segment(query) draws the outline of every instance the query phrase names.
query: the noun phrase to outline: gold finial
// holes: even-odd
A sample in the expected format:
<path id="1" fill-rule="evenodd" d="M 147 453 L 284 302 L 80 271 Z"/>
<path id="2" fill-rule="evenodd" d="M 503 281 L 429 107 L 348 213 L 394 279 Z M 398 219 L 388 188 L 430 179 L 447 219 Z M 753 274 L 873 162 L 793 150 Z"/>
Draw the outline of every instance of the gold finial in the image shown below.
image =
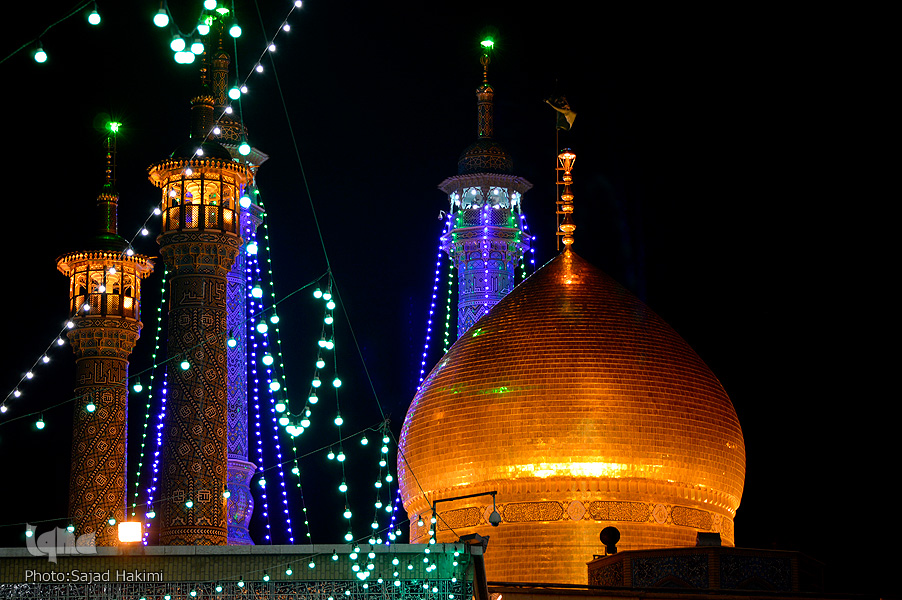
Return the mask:
<path id="1" fill-rule="evenodd" d="M 564 189 L 560 199 L 557 203 L 559 208 L 557 214 L 564 217 L 559 222 L 559 230 L 558 235 L 562 236 L 562 240 L 565 246 L 565 253 L 574 242 L 573 233 L 576 227 L 572 218 L 574 208 L 573 201 L 574 197 L 571 190 L 572 179 L 572 171 L 576 156 L 570 149 L 564 149 L 558 156 L 558 160 L 561 166 L 557 168 L 563 171 L 562 182 Z"/>

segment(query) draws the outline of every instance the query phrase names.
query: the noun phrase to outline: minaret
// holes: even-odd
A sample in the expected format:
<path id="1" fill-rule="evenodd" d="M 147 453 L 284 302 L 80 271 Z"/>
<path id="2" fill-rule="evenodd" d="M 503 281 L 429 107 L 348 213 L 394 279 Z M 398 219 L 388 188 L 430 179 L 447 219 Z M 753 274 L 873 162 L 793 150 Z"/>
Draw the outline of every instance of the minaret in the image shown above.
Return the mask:
<path id="1" fill-rule="evenodd" d="M 162 190 L 162 230 L 158 240 L 162 257 L 170 270 L 168 345 L 168 370 L 169 390 L 161 453 L 161 500 L 155 505 L 160 515 L 160 543 L 164 545 L 226 545 L 228 538 L 228 516 L 224 492 L 227 486 L 229 413 L 228 278 L 241 247 L 241 197 L 253 179 L 251 167 L 234 161 L 225 147 L 213 141 L 206 141 L 213 126 L 215 101 L 212 95 L 203 94 L 193 99 L 191 139 L 173 153 L 172 157 L 149 168 L 149 179 Z"/>
<path id="2" fill-rule="evenodd" d="M 522 197 L 533 185 L 526 180 L 513 175 L 512 159 L 494 139 L 493 108 L 494 90 L 488 82 L 487 72 L 491 42 L 483 42 L 483 83 L 477 90 L 477 141 L 462 153 L 458 162 L 458 175 L 445 180 L 438 187 L 449 196 L 450 229 L 441 239 L 441 247 L 454 261 L 459 273 L 458 324 L 458 338 L 515 286 L 515 269 L 530 246 L 530 239 L 522 229 Z"/>
<path id="3" fill-rule="evenodd" d="M 248 322 L 247 304 L 248 288 L 245 272 L 246 254 L 242 248 L 227 276 L 227 328 L 231 335 L 228 353 L 228 423 L 227 446 L 228 453 L 227 482 L 229 493 L 227 508 L 229 545 L 253 545 L 248 529 L 254 506 L 253 496 L 250 490 L 250 482 L 257 466 L 248 460 L 247 336 L 246 329 Z M 259 166 L 268 159 L 267 155 L 252 147 L 240 148 L 248 136 L 242 121 L 232 118 L 234 114 L 225 112 L 227 83 L 229 68 L 229 55 L 220 48 L 210 58 L 210 84 L 214 105 L 214 114 L 220 117 L 211 137 L 219 141 L 234 159 L 249 166 L 254 174 Z M 263 209 L 256 203 L 256 195 L 245 189 L 245 194 L 241 197 L 240 234 L 245 241 L 250 238 L 262 221 Z M 221 27 L 216 31 L 221 37 Z"/>
<path id="4" fill-rule="evenodd" d="M 108 546 L 118 545 L 117 527 L 107 521 L 112 518 L 116 524 L 125 520 L 126 493 L 127 401 L 128 358 L 140 334 L 140 281 L 152 272 L 154 266 L 148 258 L 128 251 L 128 243 L 117 232 L 117 213 L 118 199 L 114 177 L 115 135 L 118 124 L 111 124 L 111 130 L 107 140 L 107 158 L 106 181 L 97 200 L 96 234 L 82 251 L 65 254 L 58 259 L 56 268 L 69 278 L 71 327 L 67 334 L 76 357 L 76 392 L 69 499 L 69 515 L 77 537 L 94 532 L 96 545 Z"/>

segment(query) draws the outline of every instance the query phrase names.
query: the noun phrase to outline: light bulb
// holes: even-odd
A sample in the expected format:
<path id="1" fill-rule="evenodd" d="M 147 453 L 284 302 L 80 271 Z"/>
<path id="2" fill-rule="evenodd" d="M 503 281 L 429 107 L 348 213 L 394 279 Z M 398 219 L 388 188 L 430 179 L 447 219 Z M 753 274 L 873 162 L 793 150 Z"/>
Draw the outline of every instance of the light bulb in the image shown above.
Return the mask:
<path id="1" fill-rule="evenodd" d="M 347 491 L 348 487 L 346 483 L 344 481 L 338 486 L 339 491 L 343 493 Z"/>
<path id="2" fill-rule="evenodd" d="M 316 365 L 317 368 L 321 369 L 325 367 L 325 361 L 321 358 L 317 360 Z"/>
<path id="3" fill-rule="evenodd" d="M 41 360 L 45 364 L 50 362 L 50 358 L 48 356 L 44 355 Z"/>
<path id="4" fill-rule="evenodd" d="M 208 35 L 210 31 L 210 26 L 205 23 L 201 23 L 197 25 L 197 33 L 202 36 L 204 36 Z"/>
<path id="5" fill-rule="evenodd" d="M 154 15 L 153 20 L 154 25 L 160 28 L 163 28 L 169 25 L 170 18 L 167 12 L 164 8 L 162 8 Z"/>
<path id="6" fill-rule="evenodd" d="M 335 388 L 337 388 L 341 387 L 342 383 L 340 379 L 336 377 L 337 378 L 334 378 L 332 383 Z"/>
<path id="7" fill-rule="evenodd" d="M 239 203 L 242 208 L 247 208 L 250 206 L 251 202 L 251 198 L 245 194 L 240 197 Z M 252 243 L 256 245 L 256 243 L 254 242 L 249 242 Z"/>
<path id="8" fill-rule="evenodd" d="M 186 46 L 186 43 L 184 39 L 177 35 L 171 40 L 170 47 L 172 51 L 178 53 L 184 51 Z M 168 20 L 168 14 L 167 16 L 167 22 Z"/>
<path id="9" fill-rule="evenodd" d="M 280 320 L 280 319 L 278 315 L 272 315 L 270 318 L 270 322 L 273 324 L 278 324 Z"/>
<path id="10" fill-rule="evenodd" d="M 339 415 L 337 416 L 336 416 L 334 420 L 334 424 L 337 426 L 341 426 L 343 423 L 343 418 Z"/>
<path id="11" fill-rule="evenodd" d="M 93 402 L 89 402 L 86 406 L 85 408 L 87 412 L 92 413 L 96 410 L 96 406 Z"/>
<path id="12" fill-rule="evenodd" d="M 35 425 L 38 430 L 40 430 L 44 429 L 45 425 L 44 420 L 43 422 L 43 417 L 40 417 L 38 421 L 36 421 Z"/>
<path id="13" fill-rule="evenodd" d="M 368 438 L 365 436 L 363 436 L 360 441 L 361 445 L 365 445 L 364 446 L 368 444 Z"/>
<path id="14" fill-rule="evenodd" d="M 204 0 L 203 4 L 205 9 L 211 11 L 215 10 L 217 7 L 217 1 L 215 0 Z"/>
<path id="15" fill-rule="evenodd" d="M 308 398 L 308 402 L 313 405 L 317 404 L 318 400 L 318 398 L 315 393 L 311 393 L 309 397 Z"/>
<path id="16" fill-rule="evenodd" d="M 238 24 L 234 24 L 230 27 L 229 31 L 229 35 L 234 38 L 236 38 L 240 37 L 242 32 L 241 28 Z"/>
<path id="17" fill-rule="evenodd" d="M 276 47 L 274 43 L 270 43 L 268 47 L 268 50 L 271 52 L 275 52 L 276 48 Z"/>
<path id="18" fill-rule="evenodd" d="M 281 413 L 285 412 L 286 408 L 286 406 L 284 402 L 277 402 L 275 405 L 275 410 L 280 413 Z"/>
<path id="19" fill-rule="evenodd" d="M 255 67 L 256 72 L 260 73 L 264 72 L 262 71 L 264 70 L 262 65 L 258 63 Z"/>
<path id="20" fill-rule="evenodd" d="M 189 361 L 185 360 L 182 360 L 180 364 L 180 368 L 184 371 L 185 371 L 189 369 L 191 365 L 190 365 Z"/>
<path id="21" fill-rule="evenodd" d="M 264 365 L 268 366 L 272 365 L 274 361 L 273 357 L 269 354 L 265 354 L 261 357 L 261 361 Z"/>
<path id="22" fill-rule="evenodd" d="M 336 307 L 336 306 L 335 302 L 330 300 L 331 301 L 328 301 L 326 305 L 327 309 L 332 310 Z"/>
<path id="23" fill-rule="evenodd" d="M 185 503 L 185 507 L 189 509 L 192 508 L 194 504 L 192 500 L 187 500 Z"/>
<path id="24" fill-rule="evenodd" d="M 322 382 L 321 381 L 318 377 L 317 377 L 312 380 L 311 384 L 314 388 L 318 388 L 320 387 Z"/>
<path id="25" fill-rule="evenodd" d="M 258 247 L 257 243 L 252 241 L 248 243 L 247 248 L 247 253 L 250 255 L 256 255 L 258 251 Z"/>
<path id="26" fill-rule="evenodd" d="M 336 457 L 339 462 L 343 462 L 346 458 L 345 454 L 342 452 L 340 452 Z"/>
<path id="27" fill-rule="evenodd" d="M 228 94 L 229 98 L 233 100 L 237 100 L 239 98 L 241 93 L 238 87 L 233 87 L 229 89 Z"/>
<path id="28" fill-rule="evenodd" d="M 204 51 L 204 44 L 198 39 L 193 41 L 190 49 L 193 54 L 198 55 L 202 54 Z"/>
<path id="29" fill-rule="evenodd" d="M 263 293 L 262 289 L 258 286 L 254 286 L 251 291 L 251 293 L 252 297 L 257 298 L 262 298 L 263 294 Z"/>
<path id="30" fill-rule="evenodd" d="M 101 21 L 101 16 L 97 11 L 96 4 L 94 9 L 88 16 L 88 23 L 94 26 L 99 25 Z"/>
<path id="31" fill-rule="evenodd" d="M 251 148 L 249 144 L 245 141 L 240 145 L 238 149 L 239 153 L 243 156 L 247 156 L 250 152 Z"/>
<path id="32" fill-rule="evenodd" d="M 290 419 L 286 416 L 281 416 L 278 421 L 279 425 L 284 427 L 288 425 Z"/>
<path id="33" fill-rule="evenodd" d="M 256 329 L 258 332 L 262 334 L 267 332 L 268 330 L 268 325 L 263 321 L 261 321 L 261 322 L 257 324 Z"/>

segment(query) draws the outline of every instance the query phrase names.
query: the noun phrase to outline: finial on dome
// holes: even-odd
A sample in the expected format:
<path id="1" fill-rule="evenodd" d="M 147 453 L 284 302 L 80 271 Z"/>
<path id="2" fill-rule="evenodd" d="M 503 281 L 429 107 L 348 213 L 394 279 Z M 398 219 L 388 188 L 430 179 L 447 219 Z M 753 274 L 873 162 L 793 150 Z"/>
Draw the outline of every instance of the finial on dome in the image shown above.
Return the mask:
<path id="1" fill-rule="evenodd" d="M 558 208 L 557 214 L 564 217 L 559 222 L 557 235 L 561 236 L 565 247 L 565 252 L 569 251 L 570 247 L 574 241 L 573 233 L 576 228 L 572 218 L 574 208 L 573 201 L 574 196 L 571 191 L 572 177 L 572 171 L 576 156 L 568 147 L 562 151 L 558 156 L 559 165 L 558 169 L 563 171 L 562 182 L 564 188 L 561 198 L 558 202 L 557 200 Z"/>

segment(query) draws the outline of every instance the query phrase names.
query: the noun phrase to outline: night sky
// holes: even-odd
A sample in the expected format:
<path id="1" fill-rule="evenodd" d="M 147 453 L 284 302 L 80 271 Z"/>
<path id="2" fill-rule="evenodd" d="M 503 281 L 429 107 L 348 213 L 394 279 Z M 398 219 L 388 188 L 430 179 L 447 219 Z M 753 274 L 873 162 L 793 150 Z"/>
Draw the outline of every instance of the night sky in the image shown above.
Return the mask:
<path id="1" fill-rule="evenodd" d="M 888 548 L 899 532 L 891 488 L 898 452 L 889 441 L 899 411 L 870 364 L 881 323 L 885 251 L 876 249 L 862 189 L 847 187 L 856 152 L 843 142 L 853 137 L 863 109 L 847 90 L 862 81 L 848 55 L 852 40 L 831 33 L 844 15 L 764 14 L 720 7 L 714 11 L 626 12 L 598 6 L 526 9 L 524 2 L 351 2 L 306 0 L 259 75 L 251 77 L 241 106 L 252 144 L 272 157 L 259 171 L 258 185 L 267 210 L 277 297 L 282 298 L 321 276 L 328 267 L 311 215 L 314 206 L 341 301 L 336 338 L 347 434 L 381 422 L 374 391 L 397 434 L 416 385 L 445 198 L 436 185 L 456 172 L 458 154 L 476 138 L 475 90 L 481 79 L 478 41 L 488 32 L 497 40 L 488 76 L 495 89 L 495 136 L 514 158 L 515 173 L 535 184 L 523 201 L 539 265 L 555 257 L 555 114 L 542 100 L 563 93 L 578 114 L 573 131 L 561 133 L 561 144 L 575 150 L 576 252 L 624 284 L 676 329 L 716 373 L 736 407 L 746 440 L 747 484 L 735 524 L 737 546 L 800 550 L 824 562 L 833 590 L 892 591 Z M 38 66 L 26 50 L 0 63 L 3 86 L 6 242 L 3 395 L 7 394 L 53 339 L 67 316 L 66 279 L 55 270 L 55 258 L 85 241 L 103 176 L 103 114 L 124 123 L 119 142 L 120 233 L 130 240 L 160 198 L 145 172 L 188 138 L 188 101 L 197 88 L 197 68 L 174 63 L 167 34 L 149 22 L 159 4 L 98 2 L 104 23 L 92 29 L 79 14 L 42 37 L 49 61 Z M 8 486 L 0 498 L 0 546 L 20 546 L 25 523 L 66 517 L 74 361 L 69 346 L 55 349 L 0 420 L 0 462 Z M 289 386 L 300 399 L 306 392 L 322 309 L 305 290 L 279 306 Z M 314 542 L 339 541 L 343 531 L 331 480 L 337 471 L 320 450 L 303 462 L 313 481 L 305 487 Z M 290 10 L 287 1 L 242 2 L 235 9 L 245 33 L 238 45 L 238 68 L 243 79 Z M 25 13 L 0 43 L 4 58 L 73 8 L 64 2 L 41 2 L 19 6 Z M 130 363 L 132 375 L 149 367 L 159 283 L 159 274 L 144 282 L 143 335 Z M 363 473 L 359 489 L 370 490 L 375 453 L 347 441 L 351 474 Z M 325 406 L 321 426 L 302 442 L 303 451 L 327 448 L 336 435 Z M 170 3 L 182 31 L 192 30 L 201 3 Z M 140 436 L 145 395 L 130 402 L 131 452 Z M 136 240 L 137 251 L 156 257 L 159 220 L 152 220 L 150 237 Z M 360 498 L 355 532 L 367 530 L 370 491 Z M 47 428 L 37 433 L 23 415 L 43 412 Z M 349 321 L 372 380 L 371 390 L 347 326 Z"/>

